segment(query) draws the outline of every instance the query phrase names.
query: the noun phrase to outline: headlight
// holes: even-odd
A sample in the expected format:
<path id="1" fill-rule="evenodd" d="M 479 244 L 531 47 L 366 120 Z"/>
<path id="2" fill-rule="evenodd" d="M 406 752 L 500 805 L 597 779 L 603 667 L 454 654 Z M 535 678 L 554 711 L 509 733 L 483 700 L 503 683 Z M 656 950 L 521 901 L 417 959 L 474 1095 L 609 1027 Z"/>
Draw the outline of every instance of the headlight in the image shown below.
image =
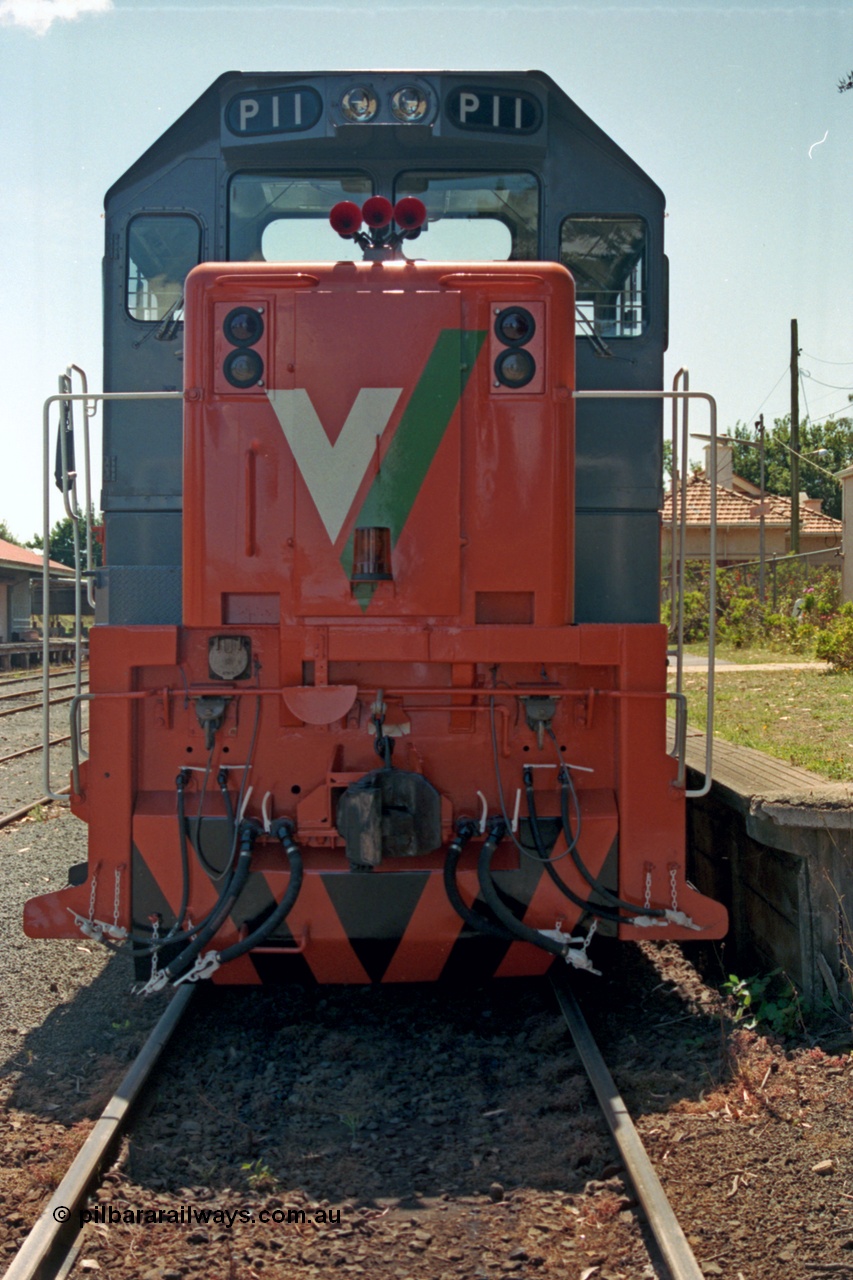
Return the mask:
<path id="1" fill-rule="evenodd" d="M 357 86 L 347 91 L 342 98 L 342 110 L 345 117 L 350 121 L 356 123 L 364 123 L 369 121 L 375 116 L 378 104 L 377 99 L 372 90 L 364 86 Z"/>
<path id="2" fill-rule="evenodd" d="M 226 379 L 233 386 L 241 389 L 250 387 L 260 382 L 264 371 L 263 360 L 257 351 L 244 348 L 231 351 L 224 361 L 223 370 Z"/>
<path id="3" fill-rule="evenodd" d="M 531 313 L 523 307 L 510 307 L 502 310 L 498 315 L 495 322 L 495 333 L 501 341 L 515 347 L 522 346 L 529 342 L 535 333 L 535 321 Z"/>
<path id="4" fill-rule="evenodd" d="M 264 328 L 263 318 L 260 312 L 250 307 L 237 307 L 228 313 L 223 323 L 223 331 L 226 338 L 233 345 L 239 347 L 250 347 L 257 343 L 263 334 Z"/>
<path id="5" fill-rule="evenodd" d="M 413 123 L 423 118 L 426 113 L 428 105 L 426 96 L 417 88 L 413 86 L 406 86 L 395 92 L 392 98 L 392 112 L 397 119 L 405 123 Z"/>
<path id="6" fill-rule="evenodd" d="M 498 356 L 494 368 L 496 378 L 502 385 L 513 388 L 519 388 L 529 383 L 534 377 L 536 370 L 536 363 L 530 352 L 521 348 L 509 348 Z"/>

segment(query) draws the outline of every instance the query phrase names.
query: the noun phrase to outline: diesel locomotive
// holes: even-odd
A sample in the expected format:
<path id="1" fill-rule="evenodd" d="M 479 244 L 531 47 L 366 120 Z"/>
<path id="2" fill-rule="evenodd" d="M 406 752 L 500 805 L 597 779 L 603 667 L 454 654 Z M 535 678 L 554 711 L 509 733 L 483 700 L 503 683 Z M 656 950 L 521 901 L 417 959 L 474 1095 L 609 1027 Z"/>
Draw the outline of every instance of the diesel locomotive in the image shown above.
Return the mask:
<path id="1" fill-rule="evenodd" d="M 24 923 L 30 937 L 94 937 L 132 947 L 144 990 L 201 978 L 232 984 L 302 977 L 343 984 L 543 973 L 555 960 L 588 968 L 593 931 L 628 939 L 720 938 L 726 912 L 685 879 L 685 773 L 667 747 L 667 631 L 659 620 L 662 403 L 654 394 L 621 399 L 612 392 L 660 392 L 668 333 L 663 193 L 544 73 L 224 74 L 107 192 L 104 273 L 105 392 L 160 394 L 104 400 L 103 465 L 104 565 L 95 571 L 96 618 L 90 634 L 89 759 L 74 761 L 71 806 L 88 825 L 89 862 L 71 870 L 69 887 L 30 900 Z"/>

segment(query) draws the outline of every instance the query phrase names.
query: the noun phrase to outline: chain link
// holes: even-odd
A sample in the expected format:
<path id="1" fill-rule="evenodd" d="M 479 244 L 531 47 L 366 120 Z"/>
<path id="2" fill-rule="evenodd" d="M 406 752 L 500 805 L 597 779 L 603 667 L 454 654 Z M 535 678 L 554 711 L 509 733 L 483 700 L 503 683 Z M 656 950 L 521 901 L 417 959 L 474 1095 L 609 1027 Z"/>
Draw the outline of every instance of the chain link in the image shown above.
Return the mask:
<path id="1" fill-rule="evenodd" d="M 97 875 L 100 865 L 98 864 L 92 874 L 91 881 L 89 905 L 89 915 L 88 919 L 90 924 L 94 924 L 95 914 L 95 906 L 97 883 Z"/>
<path id="2" fill-rule="evenodd" d="M 159 937 L 159 916 L 155 914 L 149 917 L 152 925 L 151 981 L 156 978 L 158 970 L 158 954 L 157 945 Z"/>
<path id="3" fill-rule="evenodd" d="M 671 892 L 671 900 L 673 913 L 678 911 L 677 888 L 677 864 L 670 864 L 669 869 Z"/>
<path id="4" fill-rule="evenodd" d="M 653 864 L 645 863 L 645 884 L 644 907 L 649 910 L 651 904 L 652 874 L 654 868 Z"/>
<path id="5" fill-rule="evenodd" d="M 119 929 L 120 901 L 120 892 L 122 868 L 120 865 L 115 872 L 114 903 L 114 919 L 113 923 L 116 930 Z"/>

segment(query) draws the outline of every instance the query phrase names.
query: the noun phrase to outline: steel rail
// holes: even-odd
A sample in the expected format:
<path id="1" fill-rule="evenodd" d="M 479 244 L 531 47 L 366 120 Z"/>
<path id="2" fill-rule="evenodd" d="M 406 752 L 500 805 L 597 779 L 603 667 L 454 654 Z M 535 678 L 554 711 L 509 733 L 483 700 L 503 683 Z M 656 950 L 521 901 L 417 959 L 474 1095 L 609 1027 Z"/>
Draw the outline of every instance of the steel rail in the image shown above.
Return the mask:
<path id="1" fill-rule="evenodd" d="M 96 1123 L 62 1181 L 28 1235 L 4 1276 L 4 1280 L 51 1280 L 58 1275 L 63 1258 L 73 1246 L 79 1229 L 79 1214 L 91 1187 L 106 1162 L 112 1147 L 128 1118 L 132 1105 L 150 1076 L 163 1050 L 180 1021 L 195 990 L 194 984 L 185 984 L 176 993 L 150 1034 L 145 1044 Z"/>
<path id="2" fill-rule="evenodd" d="M 18 706 L 0 710 L 0 717 L 6 717 L 26 711 L 39 710 L 44 710 L 44 705 L 42 701 L 34 703 L 29 703 Z M 75 698 L 76 694 L 68 694 L 58 698 L 49 699 L 48 707 L 59 705 L 71 702 Z"/>
<path id="3" fill-rule="evenodd" d="M 29 674 L 23 671 L 12 674 L 0 675 L 0 688 L 9 687 L 19 684 L 30 682 L 35 682 L 40 689 L 43 682 L 43 678 L 40 665 L 36 671 Z M 54 676 L 60 677 L 74 671 L 73 665 L 53 665 L 50 670 Z"/>
<path id="4" fill-rule="evenodd" d="M 32 696 L 37 690 L 29 690 L 23 689 L 12 692 L 0 693 L 0 701 L 10 701 L 22 697 Z M 52 692 L 56 693 L 68 689 L 77 688 L 74 681 L 66 684 L 56 684 L 52 686 Z M 41 707 L 41 701 L 37 705 Z"/>
<path id="5" fill-rule="evenodd" d="M 575 996 L 563 980 L 552 977 L 552 985 L 562 1012 L 636 1194 L 664 1260 L 674 1280 L 703 1280 L 703 1273 L 668 1200 L 655 1170 L 589 1029 Z"/>
<path id="6" fill-rule="evenodd" d="M 43 750 L 43 743 L 38 744 L 24 748 L 0 757 L 0 765 L 27 755 L 35 753 Z M 49 744 L 52 747 L 71 741 L 71 735 L 69 734 L 51 740 Z M 84 728 L 83 733 L 86 734 L 90 731 Z"/>
<path id="7" fill-rule="evenodd" d="M 26 817 L 32 810 L 40 806 L 47 805 L 59 800 L 65 799 L 70 793 L 70 784 L 58 792 L 43 796 L 26 804 L 18 809 L 4 815 L 0 816 L 0 829 Z"/>

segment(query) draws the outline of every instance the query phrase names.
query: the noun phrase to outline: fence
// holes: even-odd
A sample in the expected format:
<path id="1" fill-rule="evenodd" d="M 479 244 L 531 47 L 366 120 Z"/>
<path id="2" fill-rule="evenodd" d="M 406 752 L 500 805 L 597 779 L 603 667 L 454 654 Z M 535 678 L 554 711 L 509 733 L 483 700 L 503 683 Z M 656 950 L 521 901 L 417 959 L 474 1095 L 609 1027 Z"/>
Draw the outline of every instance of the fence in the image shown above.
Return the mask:
<path id="1" fill-rule="evenodd" d="M 843 559 L 840 547 L 835 547 L 824 550 L 783 556 L 768 556 L 765 561 L 765 596 L 767 605 L 775 612 L 779 612 L 781 606 L 802 596 L 811 588 L 825 581 L 827 575 L 838 575 L 839 587 Z M 749 586 L 759 591 L 761 561 L 732 564 L 721 569 L 733 586 Z"/>
<path id="2" fill-rule="evenodd" d="M 765 605 L 770 612 L 791 612 L 795 602 L 810 591 L 824 588 L 829 578 L 840 598 L 841 576 L 843 557 L 840 547 L 832 547 L 824 550 L 783 556 L 768 555 L 764 563 L 765 589 Z M 722 566 L 718 569 L 718 588 L 734 590 L 740 587 L 749 587 L 759 594 L 761 561 L 751 561 Z M 691 559 L 685 562 L 684 587 L 686 593 L 702 592 L 707 604 L 709 567 L 707 560 Z M 661 604 L 666 609 L 670 600 L 670 565 L 667 559 L 664 564 L 661 585 Z"/>

